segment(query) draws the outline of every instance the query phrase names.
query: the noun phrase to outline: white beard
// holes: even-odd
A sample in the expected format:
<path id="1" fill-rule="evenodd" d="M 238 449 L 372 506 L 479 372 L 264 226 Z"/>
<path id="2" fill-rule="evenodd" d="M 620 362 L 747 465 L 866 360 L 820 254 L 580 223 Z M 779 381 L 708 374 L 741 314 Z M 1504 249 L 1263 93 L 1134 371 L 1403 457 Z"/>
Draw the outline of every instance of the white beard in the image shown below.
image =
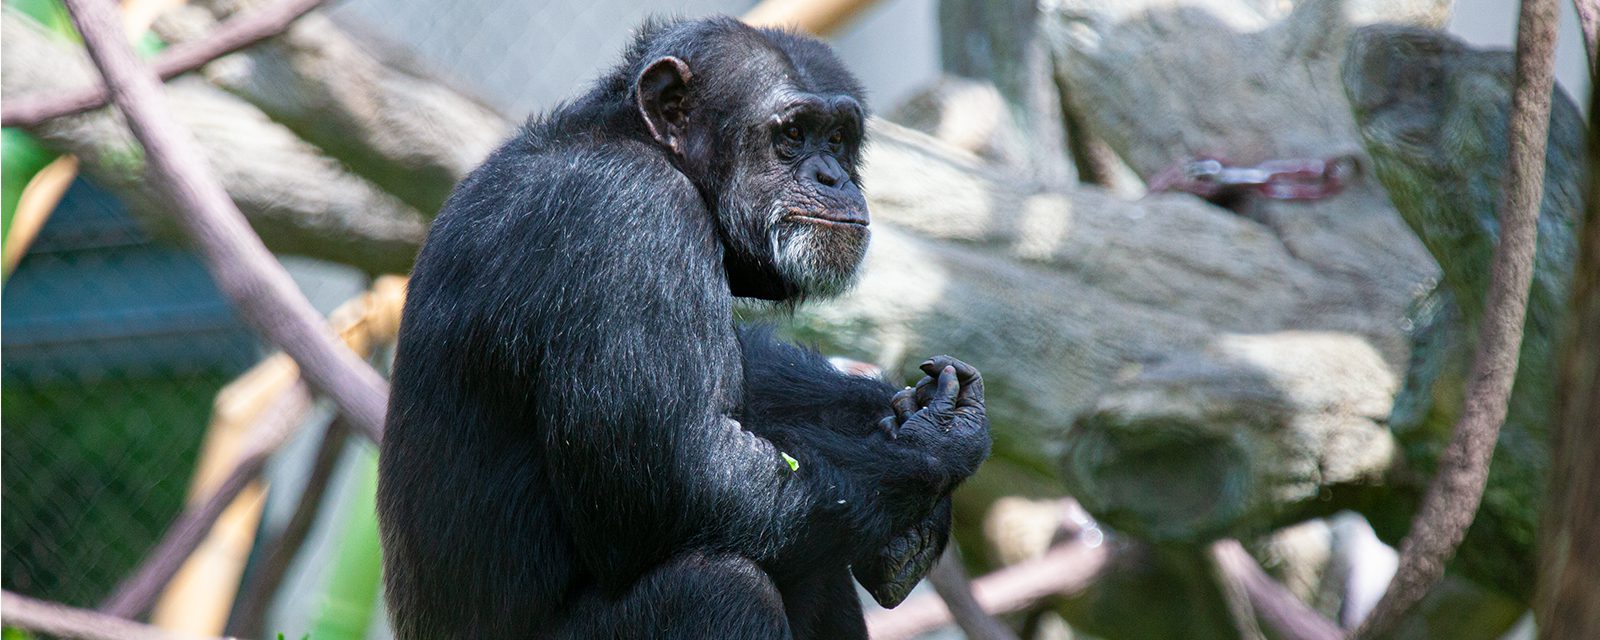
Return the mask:
<path id="1" fill-rule="evenodd" d="M 833 260 L 824 259 L 841 250 L 837 243 L 831 243 L 821 236 L 825 231 L 813 225 L 801 223 L 785 224 L 773 224 L 769 237 L 770 249 L 778 272 L 785 280 L 809 297 L 831 297 L 847 291 L 855 284 L 859 267 L 868 244 L 864 241 L 849 249 L 855 256 L 835 256 Z"/>

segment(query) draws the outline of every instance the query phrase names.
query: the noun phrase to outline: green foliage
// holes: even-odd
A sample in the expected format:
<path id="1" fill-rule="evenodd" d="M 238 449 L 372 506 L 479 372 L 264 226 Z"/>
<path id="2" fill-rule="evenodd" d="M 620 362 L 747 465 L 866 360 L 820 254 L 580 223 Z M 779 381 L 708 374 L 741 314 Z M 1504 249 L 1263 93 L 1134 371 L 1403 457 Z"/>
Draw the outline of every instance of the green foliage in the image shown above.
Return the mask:
<path id="1" fill-rule="evenodd" d="M 381 593 L 381 550 L 376 516 L 377 456 L 375 448 L 368 445 L 359 451 L 360 458 L 355 470 L 356 480 L 346 487 L 345 512 L 342 516 L 341 532 L 336 543 L 334 566 L 322 597 L 322 609 L 314 621 L 310 636 L 322 640 L 360 640 L 365 638 Z"/>
<path id="2" fill-rule="evenodd" d="M 31 640 L 33 636 L 26 631 L 19 629 L 8 627 L 0 630 L 0 640 Z"/>

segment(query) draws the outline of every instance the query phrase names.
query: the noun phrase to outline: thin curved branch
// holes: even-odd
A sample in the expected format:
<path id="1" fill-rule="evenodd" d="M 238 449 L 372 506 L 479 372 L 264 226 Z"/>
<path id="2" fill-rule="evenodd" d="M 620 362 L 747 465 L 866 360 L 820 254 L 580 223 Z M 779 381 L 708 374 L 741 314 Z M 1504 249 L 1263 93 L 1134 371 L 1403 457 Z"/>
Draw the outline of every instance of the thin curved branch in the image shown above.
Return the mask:
<path id="1" fill-rule="evenodd" d="M 188 559 L 207 537 L 216 521 L 248 485 L 259 476 L 271 455 L 296 432 L 311 404 L 311 399 L 304 385 L 297 383 L 277 398 L 263 421 L 252 428 L 249 437 L 253 440 L 229 474 L 204 500 L 189 505 L 169 526 L 162 538 L 128 577 L 124 579 L 100 607 L 100 612 L 124 618 L 135 618 L 148 610 Z"/>
<path id="2" fill-rule="evenodd" d="M 1591 79 L 1595 78 L 1600 68 L 1597 64 L 1597 58 L 1600 54 L 1597 50 L 1600 46 L 1596 39 L 1600 36 L 1600 0 L 1573 0 L 1574 5 L 1578 18 L 1588 62 Z"/>
<path id="3" fill-rule="evenodd" d="M 107 0 L 66 0 L 67 6 L 91 56 L 109 86 L 113 103 L 121 110 L 148 157 L 149 176 L 174 203 L 173 214 L 195 244 L 206 267 L 232 305 L 251 326 L 292 356 L 311 385 L 332 397 L 351 424 L 376 442 L 381 436 L 386 409 L 387 385 L 374 369 L 336 340 L 284 269 L 268 251 L 202 159 L 197 143 L 168 113 L 159 78 L 138 60 L 120 32 L 114 6 Z"/>
<path id="4" fill-rule="evenodd" d="M 1223 586 L 1230 590 L 1236 587 L 1247 597 L 1246 607 L 1252 615 L 1248 620 L 1242 619 L 1237 622 L 1247 626 L 1253 625 L 1257 617 L 1274 632 L 1272 636 L 1289 640 L 1336 640 L 1344 634 L 1336 625 L 1302 602 L 1275 580 L 1266 574 L 1237 540 L 1228 539 L 1213 544 L 1208 553 L 1227 584 Z M 1261 629 L 1254 629 L 1258 635 Z"/>
<path id="5" fill-rule="evenodd" d="M 284 31 L 295 20 L 322 4 L 324 0 L 285 0 L 266 8 L 229 20 L 202 39 L 173 46 L 156 56 L 151 65 L 163 81 L 194 70 L 220 57 L 250 46 Z M 0 122 L 6 127 L 32 127 L 51 119 L 72 115 L 104 106 L 110 101 L 110 93 L 104 84 L 46 95 L 34 93 L 8 98 L 0 109 Z"/>
<path id="6" fill-rule="evenodd" d="M 248 638 L 261 631 L 270 605 L 297 554 L 308 537 L 326 493 L 327 488 L 350 432 L 340 418 L 336 417 L 326 429 L 294 511 L 281 533 L 270 542 L 260 564 L 247 579 L 238 600 L 237 608 L 228 625 L 227 634 Z"/>
<path id="7" fill-rule="evenodd" d="M 946 605 L 954 620 L 969 640 L 1017 640 L 1018 636 L 1011 629 L 983 610 L 973 595 L 970 582 L 955 551 L 955 547 L 951 544 L 929 573 L 927 578 Z"/>
<path id="8" fill-rule="evenodd" d="M 1093 583 L 1111 558 L 1111 544 L 1101 544 L 1092 547 L 1077 539 L 1057 545 L 1036 559 L 1001 569 L 973 580 L 971 591 L 974 600 L 989 614 L 1009 613 L 1026 608 L 1046 597 L 1077 592 Z M 949 624 L 954 620 L 944 600 L 933 594 L 919 594 L 908 599 L 895 609 L 873 613 L 867 617 L 869 635 L 876 640 L 909 639 Z"/>
<path id="9" fill-rule="evenodd" d="M 1532 274 L 1539 208 L 1542 197 L 1553 75 L 1557 14 L 1555 0 L 1523 0 L 1519 17 L 1506 175 L 1500 206 L 1500 241 L 1494 252 L 1488 292 L 1463 413 L 1438 464 L 1439 469 L 1400 547 L 1400 563 L 1386 593 L 1354 635 L 1361 638 L 1382 637 L 1435 585 L 1474 518 L 1483 493 L 1499 430 L 1503 423 L 1517 367 Z"/>
<path id="10" fill-rule="evenodd" d="M 0 621 L 6 626 L 58 637 L 91 640 L 196 640 L 202 637 L 167 630 L 92 611 L 28 597 L 8 590 L 0 593 Z"/>

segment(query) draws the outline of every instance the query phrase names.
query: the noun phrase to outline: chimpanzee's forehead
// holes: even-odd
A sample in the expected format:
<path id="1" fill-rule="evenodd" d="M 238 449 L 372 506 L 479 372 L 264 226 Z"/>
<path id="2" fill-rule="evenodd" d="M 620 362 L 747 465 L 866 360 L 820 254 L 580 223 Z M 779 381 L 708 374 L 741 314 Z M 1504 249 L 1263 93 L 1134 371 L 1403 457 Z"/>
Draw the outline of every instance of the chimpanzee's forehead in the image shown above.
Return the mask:
<path id="1" fill-rule="evenodd" d="M 767 47 L 746 59 L 742 64 L 748 86 L 765 87 L 766 91 L 750 96 L 754 98 L 748 106 L 760 111 L 777 114 L 798 109 L 827 112 L 848 111 L 859 117 L 865 109 L 858 84 L 824 45 L 816 42 L 816 50 L 797 51 L 769 39 Z M 800 37 L 783 34 L 796 40 Z"/>
<path id="2" fill-rule="evenodd" d="M 799 118 L 820 118 L 837 123 L 858 122 L 865 117 L 864 108 L 855 97 L 844 93 L 816 92 L 793 86 L 788 86 L 772 92 L 755 106 L 756 116 L 786 122 Z"/>

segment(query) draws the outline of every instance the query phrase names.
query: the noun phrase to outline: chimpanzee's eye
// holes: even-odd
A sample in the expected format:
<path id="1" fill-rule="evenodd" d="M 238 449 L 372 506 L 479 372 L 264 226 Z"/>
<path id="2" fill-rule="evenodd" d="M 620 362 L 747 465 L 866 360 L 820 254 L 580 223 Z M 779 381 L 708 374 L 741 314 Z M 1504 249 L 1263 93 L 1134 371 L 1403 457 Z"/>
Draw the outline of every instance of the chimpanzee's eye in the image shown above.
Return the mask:
<path id="1" fill-rule="evenodd" d="M 836 148 L 842 145 L 844 140 L 842 130 L 838 129 L 835 129 L 828 138 L 828 143 L 832 146 Z"/>
<path id="2" fill-rule="evenodd" d="M 786 127 L 783 132 L 784 136 L 789 140 L 793 142 L 800 142 L 803 138 L 803 131 L 796 125 L 791 124 Z"/>

